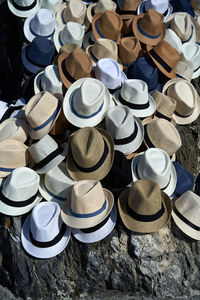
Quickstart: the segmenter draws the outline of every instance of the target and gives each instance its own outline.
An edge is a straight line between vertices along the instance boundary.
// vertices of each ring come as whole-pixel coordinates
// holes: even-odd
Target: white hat
[[[61,25],[56,29],[53,37],[56,50],[57,50],[58,53],[61,47],[62,46],[66,44],[76,44],[80,46],[81,48],[85,31],[83,26],[75,22],[69,22],[64,25]]]
[[[48,65],[43,71],[36,75],[35,79],[34,80],[34,90],[35,94],[36,94],[42,91],[47,91],[51,93],[51,94],[55,94],[57,93],[62,95],[63,94],[62,87],[62,82],[60,78],[58,67],[57,65]]]
[[[124,82],[127,78],[125,74],[121,69],[119,64],[114,59],[110,58],[101,58],[97,63],[95,69],[95,77],[104,83],[107,88],[112,90],[119,89]]]
[[[41,174],[45,173],[49,171],[56,166],[65,159],[66,154],[67,152],[66,145],[63,147],[58,147],[58,145],[55,140],[48,135],[46,135],[37,142],[31,145],[28,149],[29,152],[31,156],[35,162],[36,163],[34,167],[35,167],[37,173]]]
[[[131,111],[127,106],[115,106],[110,108],[107,112],[106,117],[106,130],[110,133],[113,138],[115,146],[114,145],[115,150],[120,151],[127,155],[136,151],[140,146],[143,140],[144,136],[144,129],[140,119],[134,116]]]
[[[181,60],[188,62],[192,65],[193,71],[192,79],[193,79],[197,78],[200,74],[200,45],[194,42],[190,42],[183,44],[183,47],[181,55]]]
[[[28,132],[26,123],[23,121],[19,119],[14,118],[10,118],[5,120],[0,124],[0,141],[2,141],[6,139],[12,139],[17,140],[23,143],[27,140],[28,136]]]
[[[71,191],[71,189],[74,183],[74,180],[70,178],[66,168],[66,164],[65,162],[61,162],[60,164],[49,171],[42,176],[41,177],[40,183],[39,190],[42,196],[48,201],[54,201],[61,205],[62,205],[67,198],[68,195]]]
[[[31,255],[38,258],[48,258],[56,256],[64,250],[68,243],[71,235],[71,229],[63,223],[60,217],[60,208],[58,204],[54,202],[43,202],[36,205],[31,214],[26,219],[23,225],[21,234],[21,238],[22,244],[25,250]]]
[[[166,32],[164,39],[167,42],[180,53],[182,52],[182,43],[180,39],[176,33],[171,29],[167,29]]]
[[[63,111],[66,118],[69,122],[76,126],[80,128],[90,126],[95,126],[103,120],[112,100],[110,94],[108,90],[102,82],[94,78],[81,78],[73,83],[69,88],[66,93],[64,98],[63,107]]]
[[[24,214],[30,211],[42,198],[39,193],[39,175],[33,170],[29,168],[25,167],[19,167],[12,171],[8,176],[3,183],[1,187],[0,194],[0,212],[4,214],[12,216],[16,216]]]
[[[42,8],[45,8],[50,10],[54,12],[55,14],[61,6],[63,2],[63,0],[40,0],[42,5]]]
[[[169,0],[143,0],[140,4],[137,9],[137,14],[140,14],[145,13],[150,9],[152,9],[164,15],[164,21],[166,21],[168,17],[172,14],[173,8],[169,2]]]
[[[99,224],[93,227],[85,229],[80,229],[72,228],[72,232],[75,238],[80,241],[84,243],[92,243],[97,242],[103,239],[109,235],[112,231],[116,223],[117,219],[117,209],[115,203],[109,215],[108,215],[106,219],[105,219]]]
[[[41,5],[40,0],[7,0],[8,6],[8,7],[13,14],[19,17],[26,18],[31,15],[35,13],[36,13],[37,10],[40,9]]]
[[[149,93],[148,95],[148,88],[147,84],[143,80],[135,79],[129,79],[125,81],[120,90],[115,92],[113,96],[116,101],[118,105],[124,105],[128,106],[131,110],[133,115],[137,117],[142,118],[152,115],[155,111],[156,110],[156,106],[155,102],[153,98]]]
[[[175,67],[174,66],[174,70],[178,78],[179,77],[185,79],[190,82],[192,78],[194,71],[193,73],[193,68],[190,62],[186,61],[179,60]]]
[[[173,165],[168,154],[164,150],[157,148],[150,148],[145,151],[136,155],[133,159],[131,163],[132,177],[134,182],[140,179],[152,180],[158,183],[161,189],[169,196],[171,196],[176,188],[177,178],[175,167]]]

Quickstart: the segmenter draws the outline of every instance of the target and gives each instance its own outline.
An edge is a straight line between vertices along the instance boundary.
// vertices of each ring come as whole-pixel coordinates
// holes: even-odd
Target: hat
[[[183,49],[181,55],[181,60],[185,61],[190,63],[193,69],[193,72],[192,79],[198,78],[196,77],[200,76],[200,45],[194,42],[193,43],[189,42],[184,44],[183,45]]]
[[[141,0],[123,0],[122,3],[122,4],[118,13],[119,13],[119,14],[123,20],[133,19],[134,17],[137,13],[137,9],[138,7],[141,2]]]
[[[52,38],[56,27],[58,27],[58,24],[55,17],[55,13],[49,9],[41,8],[33,15],[31,15],[25,20],[23,28],[26,39],[30,42],[36,37],[41,37],[45,38],[50,39]]]
[[[26,18],[31,15],[35,13],[36,13],[37,10],[40,9],[41,5],[40,0],[7,0],[8,7],[13,14],[17,16],[22,18]]]
[[[84,35],[84,27],[81,25],[75,22],[69,22],[63,25],[59,25],[55,30],[53,38],[56,50],[59,52],[61,47],[66,44],[76,44],[80,46],[81,48],[82,44]]]
[[[151,180],[138,180],[128,189],[127,189],[120,194],[118,200],[118,208],[120,216],[125,226],[130,230],[135,232],[148,233],[154,232],[159,230],[166,225],[171,215],[172,208],[170,199],[168,195],[162,191],[157,183]]]
[[[70,178],[68,173],[66,169],[66,165],[63,161],[61,163],[43,175],[41,177],[40,183],[39,190],[43,198],[47,200],[48,201],[54,201],[61,205],[63,204],[71,190],[72,187],[74,183],[74,181]]]
[[[69,226],[76,228],[81,228],[81,229],[93,227],[93,226],[97,225],[107,218],[109,214],[110,214],[114,204],[114,198],[113,194],[109,191],[103,188],[100,182],[96,180],[80,180],[73,185],[71,193],[68,197],[61,210],[61,217],[63,221]]]
[[[117,209],[115,203],[110,213],[107,217],[106,219],[105,219],[100,223],[92,227],[83,229],[72,228],[72,232],[75,238],[81,242],[84,243],[92,243],[97,242],[104,239],[106,237],[111,233],[116,223],[117,219]]]
[[[193,123],[192,122],[197,119],[200,113],[200,99],[198,94],[196,90],[192,84],[186,80],[176,78],[176,79],[168,81],[163,88],[163,93],[165,93],[169,96],[175,99],[177,103],[175,111],[173,117],[175,120],[177,124],[181,124],[181,125]]]
[[[174,70],[176,74],[176,76],[181,78],[185,79],[190,82],[192,78],[193,74],[193,69],[191,63],[187,61],[184,61],[180,60],[180,62],[179,60],[174,68]]]
[[[177,226],[188,236],[196,240],[200,240],[200,220],[199,216],[200,212],[200,197],[191,191],[187,191],[179,197],[175,202],[173,207],[172,216]]]
[[[164,38],[165,34],[165,25],[163,24],[164,18],[160,13],[152,9],[150,9],[144,14],[140,14],[135,17],[132,23],[132,28],[133,32],[137,39],[145,44],[152,45],[157,45]]]
[[[65,53],[61,54],[58,58],[58,62],[59,72],[61,79],[66,88],[67,88],[68,90],[72,83],[79,79],[87,77],[92,77],[92,61],[90,57],[83,50],[79,49],[75,49],[70,53]]]
[[[156,106],[154,100],[150,94],[148,94],[148,87],[146,83],[142,80],[136,79],[129,79],[125,81],[120,90],[115,92],[114,94],[114,98],[116,101],[118,105],[125,105],[129,107],[133,115],[137,117],[142,118],[152,115],[155,111],[156,110]]]
[[[112,40],[118,44],[120,40],[120,34],[122,29],[123,23],[121,17],[116,13],[112,11],[108,10],[104,11],[106,12],[94,14],[95,15],[92,20],[92,29],[96,40],[99,38],[107,38]]]
[[[42,8],[45,8],[50,10],[54,12],[55,13],[56,13],[62,4],[63,2],[63,0],[41,0]]]
[[[117,7],[117,6],[115,2],[111,0],[99,0],[95,3],[93,3],[88,6],[87,11],[87,18],[91,24],[92,22],[92,20],[95,14],[100,13],[102,13],[106,11],[107,10],[116,12],[115,11]]]
[[[173,12],[175,13],[176,12],[184,12],[190,14],[193,18],[195,15],[194,10],[191,4],[191,0],[170,0],[170,2],[173,8]]]
[[[47,39],[43,37],[35,37],[31,43],[26,46],[22,49],[22,61],[25,68],[32,73],[36,74],[39,71],[43,69],[50,64],[51,64],[55,53],[55,49],[54,44],[52,41]]]
[[[199,17],[197,16],[199,16],[200,8],[200,4],[199,0],[191,0],[191,4],[194,9],[195,16]]]
[[[53,257],[57,255],[63,251],[67,245],[69,241],[71,233],[71,229],[62,222],[60,215],[60,207],[57,203],[53,202],[43,202],[35,206],[31,214],[26,219],[23,225],[21,234],[21,238],[22,244],[25,250],[31,255],[38,258],[49,258]]]
[[[118,47],[119,49],[119,56],[121,60],[124,67],[128,67],[132,64],[135,63],[136,60],[140,54],[141,50],[141,46],[139,40],[135,37],[131,36],[133,37],[125,37],[121,39]]]
[[[45,91],[43,91],[35,95],[30,99],[25,108],[25,115],[28,122],[28,128],[31,138],[35,139],[39,139],[43,137],[44,135],[48,134],[55,122],[61,110],[62,103],[59,98]]]
[[[177,50],[179,54],[182,52],[182,43],[180,39],[176,33],[171,29],[167,29],[166,32],[164,39],[164,41],[168,42],[171,46]]]
[[[64,143],[66,139],[66,134],[69,129],[70,131],[70,124],[66,118],[65,117],[63,111],[63,109],[61,109],[61,111],[57,119],[49,133],[49,134],[59,145]]]
[[[179,197],[185,192],[188,190],[192,190],[194,186],[194,178],[192,174],[181,165],[178,162],[174,161],[173,164],[175,168],[177,176],[177,182],[175,190],[172,196]]]
[[[63,145],[63,147],[59,146],[58,145],[49,135],[46,135],[43,137],[37,142],[31,145],[28,149],[29,152],[32,158],[35,162],[34,169],[35,169],[37,173],[42,174],[46,173],[55,167],[65,159],[67,152],[66,145]]]
[[[167,19],[171,14],[173,10],[173,8],[170,3],[169,0],[143,0],[138,7],[137,12],[139,14],[145,13],[150,9],[152,9],[160,13],[164,16],[164,21],[168,20]]]
[[[83,50],[86,50],[87,47],[94,44],[95,40],[94,35],[92,31],[87,31],[89,32],[85,33],[83,40],[83,42],[82,46]]]
[[[11,139],[6,139],[0,142],[0,177],[5,177],[10,174],[13,170],[19,167],[23,167],[28,165],[27,147],[23,143],[17,140]]]
[[[66,161],[66,165],[68,172],[72,179],[76,180],[91,179],[96,180],[100,180],[106,176],[111,169],[114,157],[114,143],[112,138],[109,133],[102,129],[98,128],[89,127],[85,127],[78,130],[73,134],[69,137],[68,146],[68,153]]]
[[[115,146],[114,145],[115,150],[118,150],[122,152],[126,155],[136,151],[140,146],[143,140],[144,136],[144,131],[143,126],[140,119],[133,115],[131,110],[129,107],[121,105],[123,106],[116,106],[112,107],[107,111],[106,118],[106,131],[110,133],[113,138]]]
[[[108,90],[102,82],[96,79],[92,78],[83,78],[74,82],[70,87],[66,93],[63,104],[63,111],[66,118],[70,123],[78,127],[95,126],[101,122],[105,116],[108,109],[110,105],[111,100],[111,96]]]
[[[37,74],[34,80],[34,90],[35,94],[36,94],[42,91],[47,91],[52,94],[57,94],[57,93],[62,95],[63,94],[62,87],[62,82],[59,73],[58,66],[56,65],[48,65],[43,71]]]
[[[0,193],[0,212],[9,216],[15,216],[22,215],[28,212],[39,202],[40,202],[42,198],[38,192],[39,184],[39,175],[33,170],[29,168],[25,167],[18,167],[10,173],[1,186]]]
[[[0,124],[0,141],[2,141],[8,139],[12,139],[17,140],[23,143],[27,140],[28,136],[28,132],[26,123],[23,121],[19,119],[14,118],[10,118],[5,120]]]
[[[157,148],[150,148],[145,151],[136,155],[133,159],[131,163],[132,177],[134,182],[140,179],[152,180],[159,184],[160,188],[164,192],[169,196],[171,196],[175,189],[177,181],[177,177],[175,168],[172,163],[168,154],[164,150]]]

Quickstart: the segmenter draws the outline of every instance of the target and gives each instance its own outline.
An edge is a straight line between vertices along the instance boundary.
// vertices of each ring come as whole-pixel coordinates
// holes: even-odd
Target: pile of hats
[[[125,0],[121,1],[101,0],[90,2],[75,0],[64,2],[60,0],[46,1],[32,0],[7,0],[8,6],[12,13],[24,21],[23,31],[26,42],[22,50],[22,60],[24,67],[24,74],[32,76],[26,82],[23,95],[26,101],[15,116],[4,115],[0,125],[0,169],[1,187],[0,212],[10,216],[17,216],[30,212],[22,227],[21,239],[24,249],[34,257],[47,258],[59,254],[68,244],[71,234],[81,242],[90,243],[102,240],[113,230],[117,220],[117,210],[125,227],[136,233],[150,233],[159,230],[166,225],[171,216],[182,231],[192,238],[200,240],[199,225],[200,197],[193,192],[194,186],[194,177],[176,161],[176,153],[182,145],[181,138],[175,124],[184,125],[189,124],[196,120],[200,113],[200,97],[190,81],[200,75],[200,23],[198,17],[198,1],[136,0]]]

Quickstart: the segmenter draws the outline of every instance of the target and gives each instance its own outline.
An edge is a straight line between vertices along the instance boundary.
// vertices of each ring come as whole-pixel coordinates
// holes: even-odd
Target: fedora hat
[[[191,64],[192,68],[193,68],[193,72],[192,79],[193,79],[197,78],[200,74],[200,46],[198,43],[192,42],[194,43],[189,42],[184,44],[183,45],[183,49],[181,55],[181,60],[185,61]]]
[[[120,105],[124,105],[128,106],[134,116],[141,118],[143,118],[151,115],[155,112],[156,108],[156,104],[155,104],[154,100],[150,94],[148,94],[148,87],[146,83],[142,80],[136,79],[127,79],[122,86],[122,88],[114,93],[114,98],[117,104]]]
[[[164,16],[164,21],[166,21],[168,17],[172,14],[173,8],[170,3],[169,0],[143,0],[138,7],[137,12],[139,14],[145,13],[150,9],[152,9],[160,13]]]
[[[119,56],[121,60],[124,67],[128,67],[133,64],[134,64],[136,60],[139,56],[141,52],[141,46],[139,40],[135,37],[131,36],[133,37],[125,37],[121,39],[118,47],[119,51]]]
[[[123,23],[123,22],[120,16],[116,13],[113,11],[107,10],[104,12],[95,14],[95,15],[92,20],[92,28],[94,36],[96,40],[99,38],[107,38],[112,40],[118,44],[120,40],[120,34],[122,29]]]
[[[161,190],[169,196],[171,196],[176,188],[177,178],[175,167],[173,165],[168,154],[164,150],[157,148],[150,148],[145,151],[136,155],[131,162],[131,167],[133,182],[134,182],[140,179],[152,180],[159,184]]]
[[[200,220],[199,216],[200,212],[200,197],[191,191],[187,191],[183,194],[175,201],[172,212],[172,216],[177,226],[188,236],[196,240],[200,240]]]
[[[42,197],[39,193],[39,175],[33,170],[29,168],[25,167],[18,167],[11,172],[5,180],[1,186],[0,191],[0,212],[7,215],[11,216],[15,216],[22,215],[30,211],[37,203],[41,201]]]
[[[163,93],[165,93],[169,96],[175,99],[177,103],[175,111],[173,117],[175,119],[176,123],[181,125],[193,123],[192,122],[197,119],[200,113],[200,99],[198,94],[196,90],[192,84],[186,80],[176,78],[176,79],[168,81],[163,88]]]
[[[10,174],[13,170],[19,167],[23,167],[28,165],[27,147],[23,143],[17,140],[11,139],[6,139],[0,142],[0,178],[5,177]]]
[[[28,123],[28,127],[29,135],[30,135],[32,139],[39,139],[48,134],[55,122],[61,110],[62,103],[59,98],[49,93],[49,92],[44,91],[35,95],[30,99],[25,108],[25,115]]]
[[[121,8],[120,6],[119,14],[123,20],[123,21],[125,20],[129,20],[134,18],[134,17],[137,13],[137,9],[141,2],[141,0],[123,0],[122,3]]]
[[[97,242],[104,239],[106,237],[111,233],[116,223],[117,219],[117,209],[115,203],[110,213],[107,217],[106,219],[105,219],[100,223],[92,227],[82,229],[72,228],[72,233],[76,239],[83,243],[92,243]]]
[[[70,124],[66,118],[65,117],[64,113],[62,108],[61,111],[57,119],[49,133],[49,134],[59,145],[63,144],[66,140],[66,135],[67,133],[70,129]]]
[[[143,140],[144,136],[144,131],[143,126],[141,120],[133,115],[131,109],[128,107],[123,105],[121,106],[115,106],[108,109],[106,116],[106,130],[110,133],[113,138],[115,146],[114,145],[115,150],[118,150],[122,152],[126,155],[136,151],[140,146]]]
[[[26,39],[30,42],[36,37],[43,37],[48,39],[52,39],[54,32],[56,27],[58,27],[58,24],[55,17],[55,13],[52,11],[44,8],[40,8],[35,14],[30,16],[25,20],[23,28]]]
[[[182,43],[180,39],[177,34],[173,30],[169,28],[169,29],[166,30],[166,35],[165,33],[164,41],[168,42],[171,46],[177,50],[179,54],[182,52]]]
[[[40,0],[7,0],[8,7],[13,14],[17,16],[22,18],[26,18],[31,15],[37,12],[41,7],[41,5]]]
[[[10,118],[5,120],[0,124],[0,141],[2,141],[8,139],[12,139],[20,141],[21,143],[25,143],[28,137],[28,132],[26,122],[19,119],[14,118]]]
[[[193,18],[195,15],[194,10],[191,4],[191,0],[170,0],[170,2],[173,8],[173,12],[175,13],[176,12],[182,12],[187,13],[191,15]]]
[[[110,0],[99,0],[95,3],[93,3],[88,6],[87,11],[87,18],[91,24],[92,22],[92,20],[95,14],[100,13],[102,13],[106,11],[106,10],[113,11],[115,12],[117,7],[116,3],[114,1]]]
[[[57,203],[53,202],[42,202],[35,206],[31,214],[26,218],[22,228],[21,235],[22,246],[23,246],[27,253],[34,257],[41,258],[50,258],[55,256],[62,252],[68,244],[71,234],[71,229],[63,223],[60,214],[60,207]]]
[[[83,78],[88,77],[92,77],[92,61],[88,54],[84,51],[80,49],[76,49],[69,53],[65,53],[61,54],[58,58],[58,62],[59,72],[62,82],[67,89],[77,80]]]
[[[63,107],[63,111],[66,118],[70,123],[80,128],[88,126],[95,126],[101,122],[105,116],[107,111],[110,106],[111,100],[111,96],[108,90],[102,82],[96,79],[92,78],[82,78],[73,83],[67,91],[64,98]]]
[[[42,9],[43,8],[45,8],[50,10],[54,12],[55,14],[61,6],[63,2],[63,0],[41,0]]]
[[[191,63],[187,61],[184,61],[180,60],[180,62],[179,60],[174,68],[174,72],[175,71],[177,77],[185,79],[190,82],[192,78],[193,74],[193,69]]]
[[[55,54],[55,47],[53,41],[47,39],[43,37],[35,37],[31,43],[26,46],[22,49],[22,62],[25,68],[32,73],[36,74],[36,73],[52,63],[53,58]]]
[[[107,218],[108,215],[110,214],[114,204],[114,198],[113,194],[109,191],[103,188],[100,182],[96,180],[80,180],[73,185],[71,193],[68,197],[63,206],[61,210],[61,217],[64,223],[74,228],[81,228],[81,229],[93,227],[93,226],[97,225]]]
[[[99,128],[85,127],[78,130],[73,134],[69,137],[68,146],[68,154],[66,160],[66,166],[69,174],[72,179],[76,180],[91,179],[96,180],[100,180],[106,176],[111,169],[114,157],[114,143],[112,138],[110,134],[104,130]]]
[[[163,15],[156,11],[152,9],[149,9],[146,13],[137,15],[133,20],[132,24],[132,28],[133,32],[137,39],[145,44],[152,45],[156,45],[161,41],[163,40],[166,31],[165,26],[163,23],[164,19]]]
[[[55,142],[53,138],[51,138],[48,134],[43,137],[37,142],[31,145],[28,149],[29,152],[31,156],[35,163],[34,168],[38,174],[42,174],[46,173],[55,167],[65,159],[67,151],[67,149],[66,145],[60,146]]]
[[[63,93],[62,86],[62,82],[59,73],[58,66],[56,65],[48,65],[44,70],[36,75],[34,81],[34,90],[35,94],[36,94],[42,91],[46,91],[52,94],[57,94],[57,93],[62,95]]]
[[[118,200],[118,208],[121,219],[125,226],[130,230],[135,232],[148,233],[154,232],[159,230],[166,225],[171,215],[172,208],[171,201],[168,195],[162,191],[157,183],[151,180],[138,180],[128,189],[127,189],[120,194]]]
[[[39,190],[43,198],[47,200],[48,201],[54,201],[61,205],[63,204],[71,190],[72,187],[74,183],[74,181],[70,178],[68,173],[66,169],[66,165],[63,161],[61,163],[43,175],[41,175]]]

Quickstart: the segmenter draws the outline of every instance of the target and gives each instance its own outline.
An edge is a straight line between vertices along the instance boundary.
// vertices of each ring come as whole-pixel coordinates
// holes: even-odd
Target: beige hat
[[[96,13],[101,13],[107,11],[105,10],[116,11],[117,6],[115,2],[111,0],[99,0],[97,3],[93,3],[88,6],[87,11],[87,18],[91,24],[93,18]]]
[[[10,118],[5,120],[0,124],[0,141],[2,141],[6,139],[12,139],[17,140],[23,143],[27,140],[28,136],[28,132],[26,123],[23,121],[19,119],[14,118]]]
[[[176,76],[187,80],[190,82],[192,78],[194,70],[193,72],[193,69],[191,63],[188,61],[184,61],[180,60],[180,62],[179,60],[174,68],[174,70],[176,74]]]
[[[69,137],[68,146],[68,153],[66,161],[66,165],[68,172],[72,179],[77,180],[89,179],[96,180],[100,180],[104,178],[108,173],[112,165],[114,157],[114,142],[110,134],[106,131],[102,129],[98,128],[89,127],[85,127],[80,129],[73,134]]]
[[[152,95],[156,104],[156,107],[155,118],[163,118],[174,124],[176,123],[174,119],[173,120],[173,116],[176,106],[176,100],[171,97],[168,96],[163,93],[162,93],[157,90],[155,90]]]
[[[73,185],[72,191],[70,196],[68,197],[61,210],[61,217],[64,223],[74,228],[89,228],[94,226],[102,222],[110,213],[113,207],[114,203],[114,197],[112,193],[108,190],[103,188],[100,182],[96,180],[80,180]]]
[[[159,186],[156,182],[149,180],[137,180],[132,186],[121,193],[118,199],[118,207],[120,216],[125,226],[130,230],[137,232],[147,233],[154,232],[159,230],[166,225],[171,215],[172,208],[171,201],[168,195],[161,191]]]

